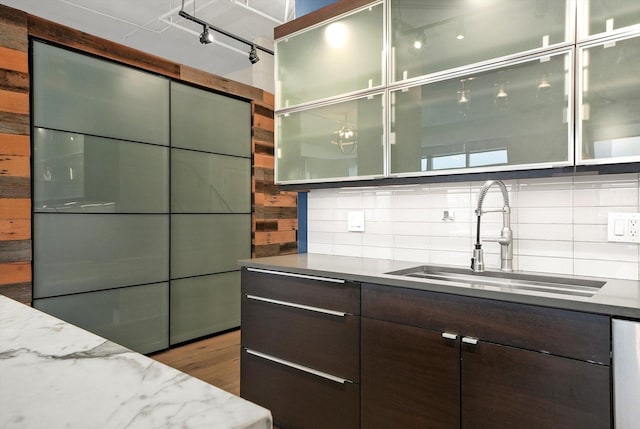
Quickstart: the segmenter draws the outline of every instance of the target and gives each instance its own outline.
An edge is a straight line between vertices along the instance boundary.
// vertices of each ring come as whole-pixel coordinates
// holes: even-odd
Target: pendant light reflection
[[[343,126],[338,130],[333,133],[331,143],[337,145],[339,150],[344,154],[354,154],[357,150],[357,131],[355,125],[353,125],[346,123],[346,117],[345,122]]]
[[[458,114],[463,117],[467,116],[469,112],[470,94],[469,89],[465,88],[465,82],[473,80],[473,78],[460,79],[460,88],[457,92],[457,96]]]
[[[426,35],[424,31],[419,31],[416,35],[415,40],[414,38],[413,46],[416,50],[420,50],[425,45],[426,41]]]

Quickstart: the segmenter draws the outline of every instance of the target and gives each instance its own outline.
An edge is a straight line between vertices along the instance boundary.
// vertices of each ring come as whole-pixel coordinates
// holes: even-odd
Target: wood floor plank
[[[151,355],[150,357],[154,359],[231,393],[239,396],[240,392],[240,329],[231,332],[195,342]]]

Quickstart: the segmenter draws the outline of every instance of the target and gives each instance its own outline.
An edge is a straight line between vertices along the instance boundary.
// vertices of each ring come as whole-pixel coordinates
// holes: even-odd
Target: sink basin
[[[430,280],[434,280],[457,283],[463,283],[473,287],[492,288],[497,290],[514,292],[523,291],[575,296],[580,297],[593,297],[606,282],[602,281],[560,277],[512,272],[493,271],[475,272],[469,269],[461,268],[421,265],[416,267],[385,273],[392,275]]]

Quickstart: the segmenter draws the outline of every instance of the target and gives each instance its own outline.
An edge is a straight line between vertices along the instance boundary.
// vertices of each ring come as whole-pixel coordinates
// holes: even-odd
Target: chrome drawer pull
[[[457,334],[445,332],[443,334],[442,332],[442,337],[446,339],[452,340],[456,340],[458,336]]]
[[[462,342],[467,344],[476,345],[478,344],[478,338],[470,337],[463,337],[462,340]]]
[[[272,356],[248,349],[245,349],[247,353],[273,362],[305,372],[334,382],[343,384],[348,383],[354,383],[350,380],[344,379],[330,374],[300,365],[281,359]]]
[[[251,295],[246,294],[246,298],[254,300],[274,304],[281,305],[293,308],[311,311],[334,316],[344,317],[350,313],[343,312],[310,306],[309,306],[283,301]]]
[[[247,267],[247,271],[284,276],[298,278],[306,279],[323,281],[327,282],[343,284],[347,282],[341,279],[337,279],[321,277],[316,276],[299,274],[284,272],[270,270],[254,268]]]

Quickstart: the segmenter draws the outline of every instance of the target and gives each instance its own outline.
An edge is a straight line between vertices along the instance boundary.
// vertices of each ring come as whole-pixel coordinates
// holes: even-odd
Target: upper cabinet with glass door
[[[454,69],[476,65],[501,58],[518,56],[565,45],[573,42],[575,15],[574,0],[390,0],[391,82],[397,82]]]
[[[577,150],[579,164],[595,164],[629,162],[638,162],[640,158],[640,33],[630,37],[611,39],[588,45],[579,49],[578,135],[579,150]]]
[[[636,0],[580,0],[578,6],[578,32],[580,40],[595,37],[607,36],[621,33],[629,31],[640,31],[640,1]]]
[[[276,42],[275,72],[276,86],[276,108],[281,109],[337,96],[380,87],[383,85],[384,44],[383,4],[379,2],[338,18],[280,39]]]

